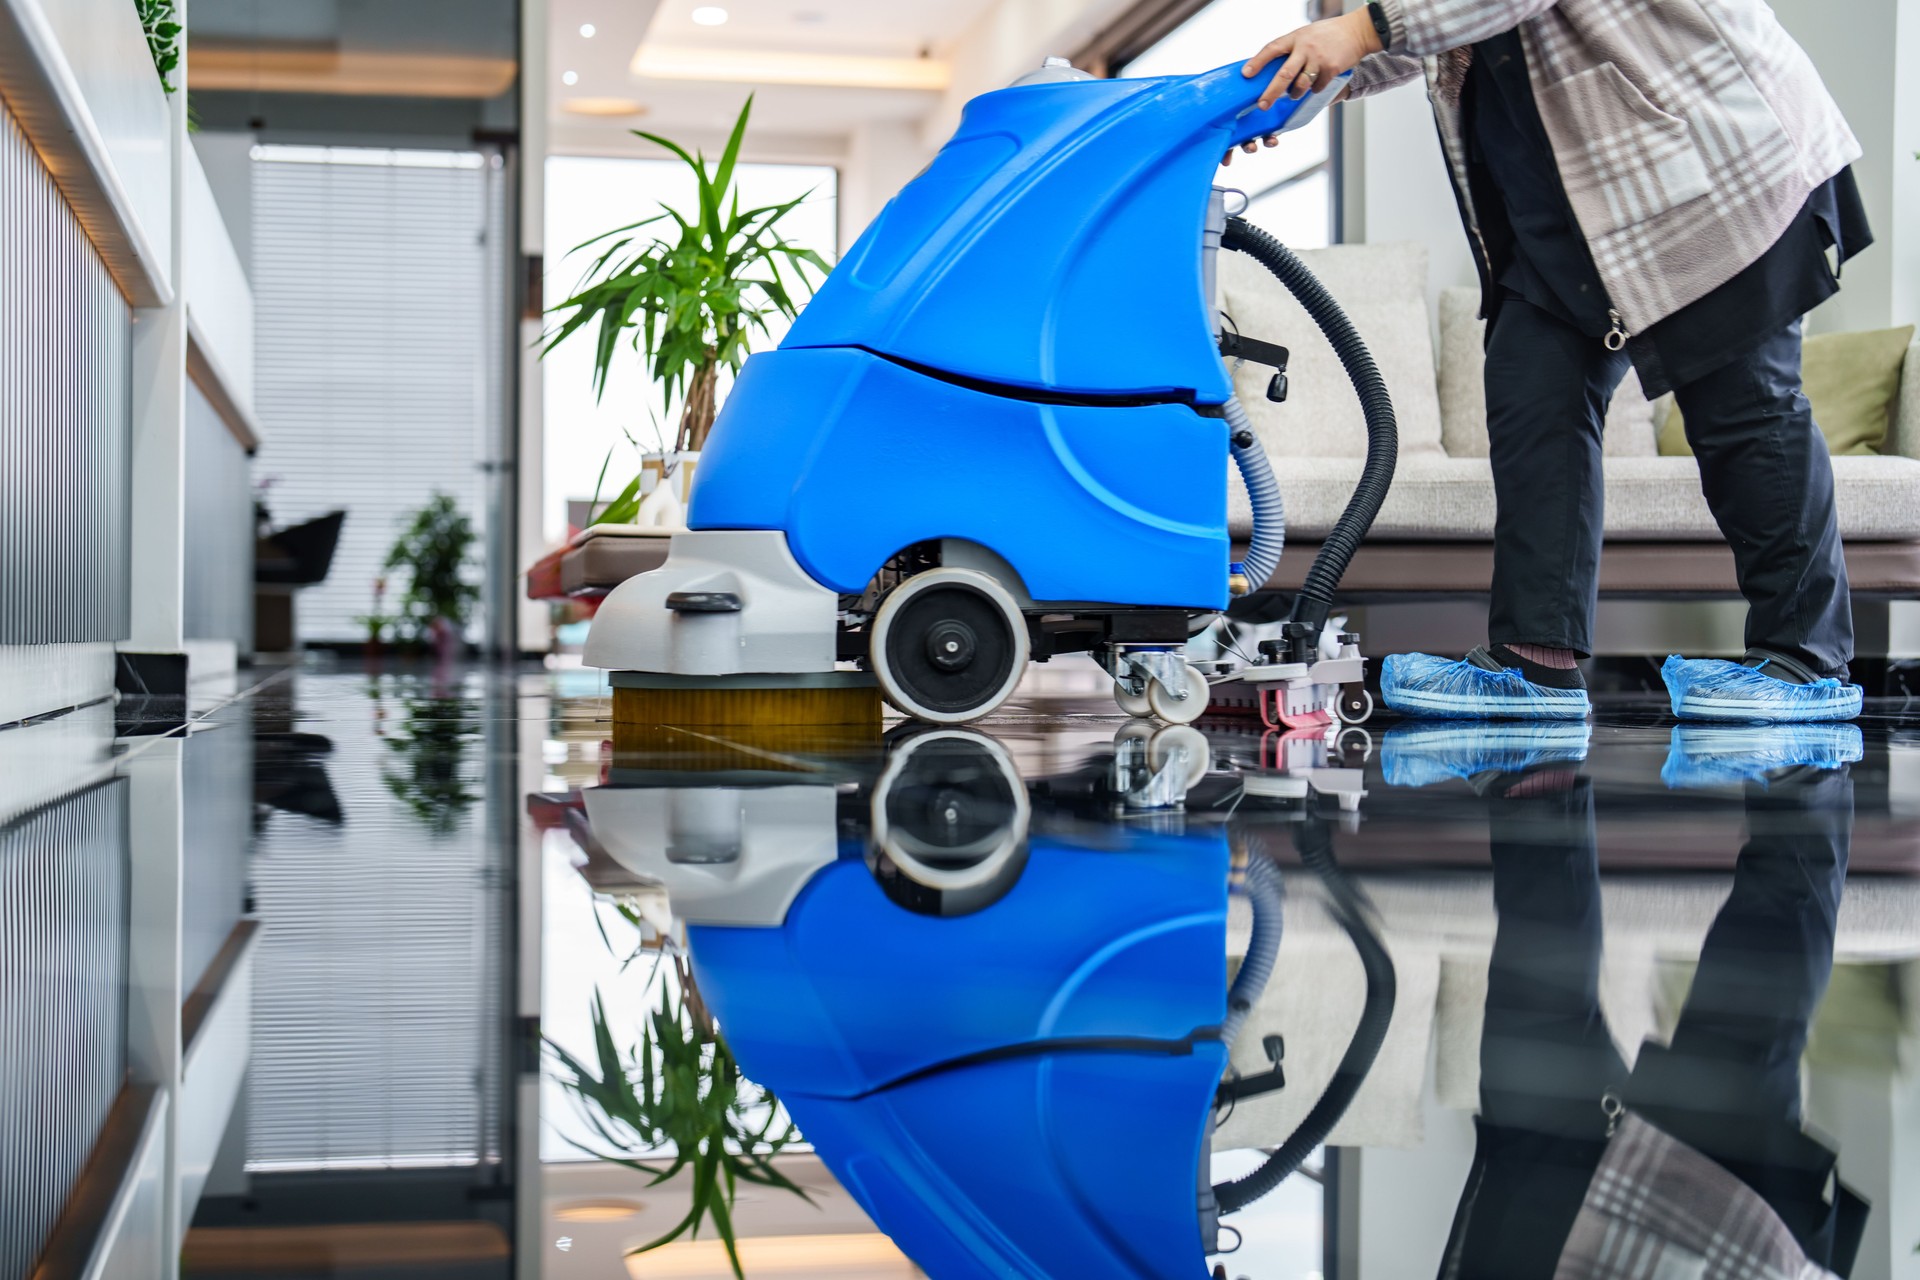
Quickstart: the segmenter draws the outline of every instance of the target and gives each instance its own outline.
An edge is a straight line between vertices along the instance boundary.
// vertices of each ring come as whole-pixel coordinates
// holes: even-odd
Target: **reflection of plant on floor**
[[[403,758],[402,770],[382,769],[383,780],[390,793],[409,808],[434,835],[452,835],[467,809],[480,797],[465,775],[466,749],[482,732],[464,700],[457,698],[403,698],[403,715],[394,729],[382,735],[388,748]]]
[[[671,1230],[631,1252],[644,1253],[685,1236],[695,1239],[705,1218],[725,1245],[736,1278],[743,1275],[736,1248],[733,1208],[740,1181],[785,1190],[809,1200],[808,1194],[774,1167],[773,1158],[800,1138],[772,1093],[745,1080],[699,995],[683,957],[674,957],[684,1000],[668,989],[643,1024],[640,1046],[624,1058],[616,1046],[602,999],[596,991],[592,1018],[596,1061],[584,1064],[549,1039],[560,1084],[577,1097],[603,1148],[575,1143],[592,1156],[642,1172],[657,1186],[686,1171],[691,1181],[691,1209]]]

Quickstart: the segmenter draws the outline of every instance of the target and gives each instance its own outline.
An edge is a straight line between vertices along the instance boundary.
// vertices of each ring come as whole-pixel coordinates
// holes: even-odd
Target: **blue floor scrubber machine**
[[[1051,58],[1039,72],[969,103],[957,134],[887,206],[820,288],[779,348],[748,360],[708,440],[688,518],[663,567],[625,582],[603,602],[586,645],[586,663],[612,671],[616,696],[650,690],[677,708],[697,689],[752,699],[771,690],[864,694],[923,720],[957,724],[989,714],[1012,693],[1030,661],[1088,652],[1111,674],[1123,710],[1185,724],[1209,704],[1209,678],[1185,659],[1185,644],[1239,596],[1264,587],[1278,565],[1285,530],[1279,488],[1222,358],[1274,365],[1273,398],[1285,397],[1285,348],[1222,328],[1214,294],[1217,250],[1245,251],[1272,271],[1327,335],[1363,400],[1370,440],[1361,485],[1298,591],[1284,632],[1241,677],[1259,682],[1288,722],[1323,723],[1365,686],[1358,648],[1321,649],[1335,588],[1392,482],[1396,437],[1391,403],[1373,361],[1335,302],[1285,246],[1228,211],[1236,195],[1213,184],[1229,147],[1305,124],[1345,85],[1257,110],[1262,85],[1231,66],[1195,76],[1100,81]],[[1235,563],[1227,527],[1227,458],[1237,462],[1255,513],[1250,545]]]

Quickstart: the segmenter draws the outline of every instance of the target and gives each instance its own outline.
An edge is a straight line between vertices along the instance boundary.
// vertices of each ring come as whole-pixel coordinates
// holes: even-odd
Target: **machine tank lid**
[[[1087,72],[1074,68],[1070,60],[1064,57],[1050,56],[1045,58],[1041,67],[1024,75],[1012,83],[1014,87],[1032,85],[1093,80],[1097,78]]]

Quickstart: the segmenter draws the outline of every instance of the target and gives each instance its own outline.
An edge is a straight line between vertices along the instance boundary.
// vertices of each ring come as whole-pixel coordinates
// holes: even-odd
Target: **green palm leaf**
[[[830,267],[818,252],[792,245],[780,235],[778,224],[813,195],[743,210],[736,178],[754,101],[747,98],[715,163],[663,136],[638,130],[633,135],[666,150],[694,173],[697,207],[690,214],[668,207],[583,242],[571,251],[596,253],[575,292],[550,310],[556,321],[541,341],[542,356],[584,329],[594,329],[594,387],[597,400],[605,395],[609,373],[624,341],[637,351],[668,412],[683,404],[676,449],[699,448],[710,425],[713,395],[695,396],[698,386],[711,390],[718,370],[739,371],[759,338],[770,337],[775,319],[791,321]]]

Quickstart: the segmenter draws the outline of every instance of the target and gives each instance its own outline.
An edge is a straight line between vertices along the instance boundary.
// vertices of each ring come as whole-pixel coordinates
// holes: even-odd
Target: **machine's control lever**
[[[1273,368],[1283,373],[1287,370],[1290,355],[1288,349],[1280,345],[1266,342],[1229,331],[1220,336],[1220,351],[1224,358],[1246,360]]]
[[[682,613],[737,613],[742,611],[743,605],[739,596],[731,592],[678,591],[668,594],[665,603],[669,610]]]
[[[1270,382],[1265,397],[1273,403],[1283,403],[1287,399],[1289,387],[1287,369],[1290,354],[1287,348],[1229,331],[1220,336],[1220,349],[1224,358],[1236,360],[1248,360],[1277,370]]]

